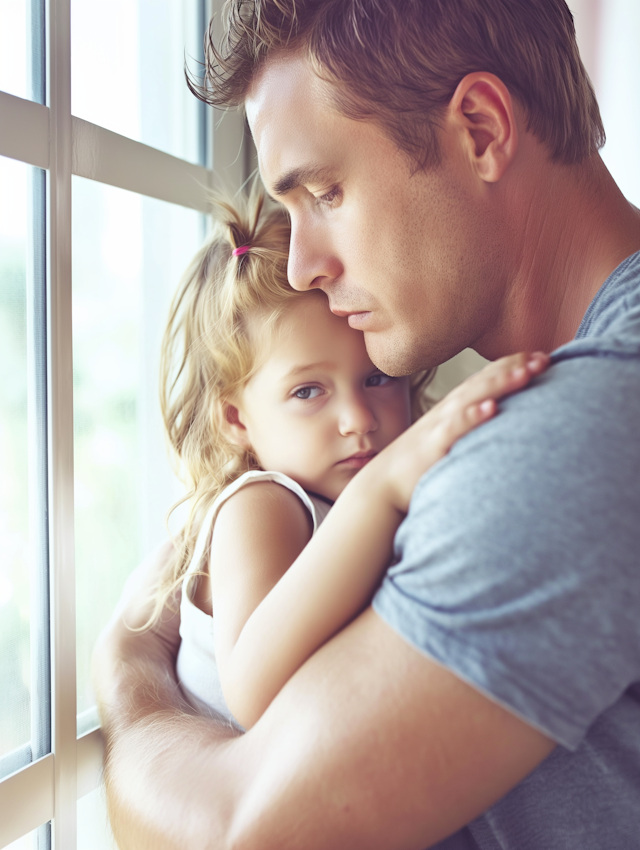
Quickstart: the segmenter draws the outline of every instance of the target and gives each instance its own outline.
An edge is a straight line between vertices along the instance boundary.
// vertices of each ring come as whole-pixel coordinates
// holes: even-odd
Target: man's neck
[[[531,175],[525,207],[521,191],[512,206],[522,236],[514,254],[513,272],[503,305],[502,315],[490,334],[478,341],[477,351],[490,359],[519,350],[553,350],[573,338],[590,303],[606,279],[625,258],[640,249],[640,212],[625,199],[599,157],[595,155],[589,162],[579,167],[543,165],[546,175]]]

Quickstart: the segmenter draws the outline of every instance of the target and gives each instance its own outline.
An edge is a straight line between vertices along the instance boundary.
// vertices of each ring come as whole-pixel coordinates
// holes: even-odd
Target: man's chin
[[[430,365],[424,365],[423,360],[427,359],[415,348],[411,348],[397,339],[388,332],[364,332],[365,345],[369,356],[374,365],[383,372],[392,377],[403,377],[431,367]]]

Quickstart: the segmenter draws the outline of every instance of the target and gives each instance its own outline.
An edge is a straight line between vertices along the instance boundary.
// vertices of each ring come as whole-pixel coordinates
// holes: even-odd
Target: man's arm
[[[99,637],[93,655],[93,676],[105,741],[104,777],[111,825],[119,847],[155,850],[184,847],[185,836],[200,835],[200,839],[186,845],[194,847],[221,846],[216,841],[228,824],[221,818],[223,809],[220,805],[211,821],[212,830],[205,839],[196,796],[191,810],[189,797],[196,775],[207,781],[207,770],[198,764],[203,752],[232,739],[239,734],[225,719],[215,720],[198,715],[184,698],[176,679],[175,664],[179,643],[179,603],[166,607],[160,620],[152,631],[135,632],[148,620],[151,609],[152,590],[172,551],[172,544],[164,543],[128,579],[123,595],[111,621]]]
[[[176,618],[167,618],[158,633],[133,634],[124,626],[145,614],[134,600],[125,604],[104,635],[96,654],[96,675],[107,742],[106,785],[114,833],[121,848],[167,850],[182,848],[258,848],[264,850],[413,848],[422,850],[465,825],[511,789],[553,750],[553,742],[407,644],[369,609],[314,655],[287,684],[255,726],[239,738],[222,723],[193,715],[181,699],[173,671],[177,639]]]
[[[521,388],[548,366],[547,356],[519,353],[492,363],[460,385],[384,449],[349,482],[310,541],[301,503],[291,506],[296,497],[276,484],[262,483],[243,489],[224,504],[214,529],[209,562],[215,611],[214,634],[219,675],[228,707],[244,728],[252,727],[283,686],[311,655],[366,607],[373,596],[392,557],[393,538],[408,509],[412,493],[423,474],[441,460],[459,439],[497,413],[497,400]],[[266,500],[264,487],[274,488]]]

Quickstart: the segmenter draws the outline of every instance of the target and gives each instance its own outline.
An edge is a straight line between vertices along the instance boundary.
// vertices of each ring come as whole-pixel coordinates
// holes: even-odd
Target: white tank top
[[[208,551],[216,518],[222,504],[245,485],[260,481],[273,481],[289,489],[299,497],[312,517],[314,534],[329,511],[330,505],[318,497],[309,494],[296,482],[285,474],[271,471],[251,470],[241,476],[222,491],[210,507],[203,521],[196,543],[191,561],[183,579],[180,612],[180,633],[181,639],[176,666],[178,679],[185,695],[191,705],[202,713],[216,713],[222,715],[237,727],[238,725],[227,707],[220,683],[216,662],[213,635],[213,618],[201,610],[192,602],[189,591],[192,577],[201,569],[203,557]]]

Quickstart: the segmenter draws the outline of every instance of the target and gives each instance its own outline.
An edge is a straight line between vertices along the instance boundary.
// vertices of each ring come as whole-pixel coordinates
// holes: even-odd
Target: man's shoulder
[[[478,556],[484,545],[493,552],[499,546],[521,550],[546,535],[549,547],[574,546],[576,557],[582,545],[591,545],[597,533],[605,544],[614,533],[622,533],[619,526],[640,513],[640,441],[637,436],[640,417],[640,357],[609,354],[570,356],[560,359],[530,387],[504,400],[497,416],[460,440],[446,457],[420,480],[412,501],[410,513],[398,539],[412,549],[414,544],[423,549],[425,530],[439,538],[452,534],[458,546],[472,547]],[[640,545],[637,533],[631,545]],[[619,539],[629,538],[630,528]]]
[[[607,354],[562,357],[529,388],[501,402],[500,414],[460,440],[420,481],[395,542],[395,560],[374,600],[375,611],[407,640],[571,749],[577,746],[596,717],[621,694],[637,674],[637,610],[640,600],[636,553],[640,550],[640,440],[636,437],[640,405],[638,358]]]
[[[635,337],[636,341],[640,338],[640,252],[636,252],[621,263],[606,280],[587,309],[577,333],[577,339],[596,338],[604,336],[630,339]]]
[[[525,390],[507,399],[501,404],[502,412],[490,425],[488,432],[480,432],[481,438],[495,437],[495,452],[526,441],[530,449],[530,463],[545,463],[540,454],[565,452],[565,458],[583,451],[593,460],[600,454],[608,454],[607,441],[618,441],[618,446],[638,455],[640,444],[635,438],[640,410],[640,251],[625,260],[607,280],[591,304],[575,339],[552,352],[550,369]],[[488,442],[484,442],[486,449],[492,448]]]
[[[566,347],[547,372],[534,381],[532,385],[502,401],[499,413],[495,418],[463,438],[451,451],[449,470],[446,461],[436,473],[454,474],[456,466],[466,466],[468,471],[478,466],[482,473],[516,465],[539,470],[550,468],[559,473],[571,463],[583,461],[585,465],[592,465],[598,456],[609,457],[613,463],[622,449],[640,458],[640,440],[636,439],[640,412],[640,352],[614,350],[613,346],[603,346],[594,352],[579,351],[577,342]]]
[[[619,433],[631,429],[630,438],[636,431],[637,418],[640,413],[640,334],[637,340],[612,336],[572,342],[553,354],[551,367],[528,388],[506,399],[501,405],[501,412],[492,425],[491,431],[500,439],[529,439],[532,451],[545,451],[549,449],[549,441],[556,443],[564,437],[574,439],[581,435],[587,439],[598,435],[600,443],[608,432]]]

